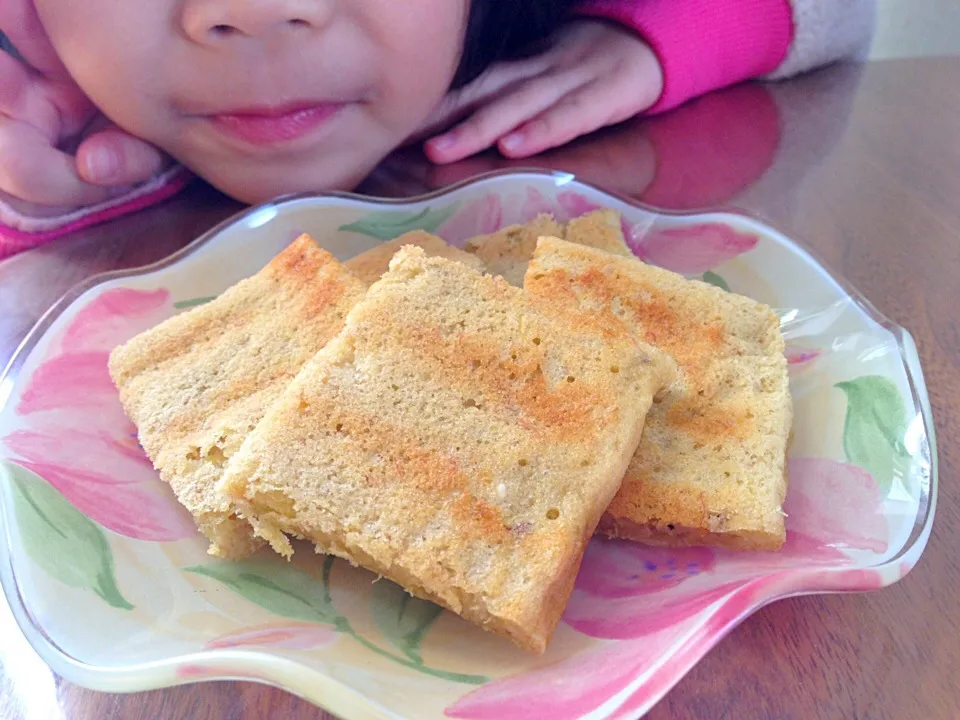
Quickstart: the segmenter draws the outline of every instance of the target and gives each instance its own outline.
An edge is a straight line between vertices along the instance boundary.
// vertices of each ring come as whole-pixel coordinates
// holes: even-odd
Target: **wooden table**
[[[669,207],[729,204],[755,212],[814,248],[832,268],[846,276],[887,315],[912,331],[919,347],[938,430],[941,486],[936,524],[925,557],[903,583],[869,595],[797,598],[776,603],[759,612],[724,639],[648,716],[654,719],[769,718],[844,718],[954,720],[960,716],[960,450],[960,289],[960,58],[884,62],[862,67],[837,67],[778,87],[744,86],[711,96],[664,117],[631,123],[529,163],[571,171],[600,186]],[[240,206],[199,184],[168,204],[0,263],[0,364],[4,363],[37,317],[70,286],[99,271],[143,265],[171,253]],[[282,691],[246,683],[211,683],[125,696],[87,691],[52,676],[11,626],[8,608],[0,605],[0,717],[21,720],[61,717],[73,720],[191,718],[330,718],[327,714]],[[432,168],[413,152],[387,163],[364,187],[369,193],[409,195],[509,163],[490,155],[448,168]]]

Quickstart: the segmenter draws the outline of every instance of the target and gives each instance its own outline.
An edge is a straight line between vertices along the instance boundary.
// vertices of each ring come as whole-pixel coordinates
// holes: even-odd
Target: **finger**
[[[136,184],[148,180],[158,174],[172,161],[152,145],[117,128],[113,127],[98,132],[85,139],[77,149],[76,164],[81,178],[90,183],[103,186]]]
[[[49,144],[54,145],[58,139],[60,120],[58,110],[46,98],[38,77],[21,63],[6,53],[0,52],[0,114],[32,125],[46,138]]]
[[[44,205],[53,205],[73,207],[96,204],[115,196],[127,188],[105,188],[85,182],[78,174],[75,158],[56,149],[35,129],[25,123],[7,118],[0,118],[0,157],[4,158],[0,166],[0,190],[28,202]]]
[[[499,140],[498,147],[503,154],[512,158],[524,158],[563,144],[605,126],[615,124],[631,117],[642,109],[642,102],[622,92],[619,83],[611,83],[601,79],[570,92],[539,115]]]
[[[2,208],[9,208],[18,213],[27,217],[36,219],[60,217],[74,210],[75,206],[41,205],[25,201],[1,191],[0,192],[0,217],[2,217]]]
[[[544,111],[578,86],[582,79],[577,73],[565,73],[555,76],[543,75],[524,83],[516,89],[480,108],[468,119],[447,133],[427,141],[425,151],[432,161],[439,163],[454,162],[492,146],[498,139]]]
[[[550,58],[542,54],[528,59],[499,63],[491,67],[475,80],[463,87],[448,93],[444,100],[421,127],[421,134],[425,136],[463,118],[480,106],[505,93],[525,81],[543,74],[549,66]]]
[[[57,127],[60,138],[67,137],[81,130],[93,113],[92,105],[75,83],[60,60],[39,20],[32,0],[0,0],[0,32],[4,33],[17,52],[31,66],[25,70],[34,77],[35,97],[45,97],[59,117]],[[45,120],[44,131],[49,133],[49,121]],[[16,61],[10,55],[3,53],[4,57]],[[0,72],[0,86],[5,77]]]
[[[32,0],[0,0],[0,29],[7,37],[16,49],[31,66],[48,77],[67,77],[67,72],[54,49],[38,17]]]
[[[57,144],[58,140],[79,132],[88,122],[94,111],[92,104],[68,77],[62,80],[48,79],[5,52],[0,52],[0,114],[31,124],[43,133],[51,144]]]

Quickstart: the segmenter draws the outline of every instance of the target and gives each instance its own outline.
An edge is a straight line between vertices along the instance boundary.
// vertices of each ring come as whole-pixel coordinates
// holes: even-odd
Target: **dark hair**
[[[476,78],[493,63],[521,58],[537,51],[561,23],[576,0],[472,0],[467,24],[463,54],[452,84],[452,89],[459,88]]]

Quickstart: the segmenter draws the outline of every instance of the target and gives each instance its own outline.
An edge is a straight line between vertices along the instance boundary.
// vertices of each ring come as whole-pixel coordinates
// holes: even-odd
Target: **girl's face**
[[[352,187],[423,122],[446,92],[459,62],[470,0],[46,0],[35,0],[38,13],[58,54],[85,93],[117,126],[162,148],[226,193],[250,203],[288,192]]]

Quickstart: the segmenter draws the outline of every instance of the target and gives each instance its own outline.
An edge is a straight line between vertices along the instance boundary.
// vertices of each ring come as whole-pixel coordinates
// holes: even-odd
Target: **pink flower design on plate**
[[[713,222],[668,229],[656,230],[651,233],[630,232],[627,236],[628,243],[638,257],[649,263],[686,275],[698,275],[715,268],[725,262],[754,248],[759,240],[755,235],[739,231],[724,223]]]
[[[648,232],[650,223],[642,222],[634,225],[624,216],[622,222],[624,237],[636,255],[647,262],[687,275],[699,275],[755,247],[758,241],[757,236],[740,231],[725,223],[714,222]],[[528,222],[541,213],[551,213],[558,222],[565,222],[602,207],[582,193],[561,190],[552,200],[534,188],[528,188],[523,192],[504,197],[491,193],[469,202],[438,228],[437,233],[450,244],[461,248],[470,238],[494,232],[508,225]]]
[[[330,644],[336,639],[337,633],[332,627],[309,623],[289,623],[287,624],[266,626],[255,628],[248,628],[238,632],[221,636],[207,643],[206,649],[220,649],[253,646],[305,650],[316,649]]]
[[[790,488],[785,506],[787,517],[787,543],[779,553],[736,553],[697,549],[658,549],[630,543],[595,539],[587,551],[574,593],[564,618],[569,625],[590,636],[609,638],[628,638],[645,636],[693,616],[747,580],[783,570],[828,566],[843,567],[852,564],[844,549],[883,553],[887,547],[888,524],[882,510],[883,496],[870,474],[854,465],[826,459],[802,458],[790,462]]]
[[[727,632],[751,612],[762,600],[786,594],[792,591],[813,588],[823,591],[850,589],[865,591],[878,589],[884,585],[883,578],[877,571],[868,569],[851,569],[840,571],[824,571],[804,578],[799,587],[794,576],[788,573],[774,574],[743,585],[712,612],[701,627],[680,646],[675,646],[664,664],[634,691],[612,716],[617,720],[635,718],[647,711],[675,685]]]
[[[613,717],[629,718],[645,711],[675,684],[725,633],[765,600],[804,590],[870,590],[884,586],[884,576],[875,569],[849,567],[851,561],[842,548],[883,552],[887,546],[887,525],[882,512],[883,496],[869,474],[855,466],[827,459],[803,458],[790,462],[791,487],[786,507],[788,514],[788,543],[780,553],[732,553],[704,548],[677,549],[655,548],[619,541],[594,539],[588,549],[563,621],[575,629],[590,636],[612,640],[566,660],[535,671],[496,680],[464,696],[447,710],[447,716],[480,720],[499,718],[576,718],[595,710],[619,695],[625,698],[619,708],[611,710]]]
[[[108,366],[109,352],[78,352],[55,356],[45,362],[36,369],[17,406],[17,412],[23,416],[52,410],[61,411],[65,409],[86,410],[91,415],[116,411],[120,406],[116,400],[116,390],[109,375]]]
[[[552,214],[558,221],[563,222],[597,207],[578,194],[569,192],[560,194],[555,202],[535,188],[529,187],[522,193],[514,193],[501,198],[498,194],[491,193],[471,201],[440,226],[437,231],[438,235],[450,244],[461,247],[469,240],[480,235],[490,234],[510,225],[526,223],[543,213]]]
[[[575,586],[597,597],[610,598],[620,598],[655,593],[677,587],[685,581],[711,569],[714,563],[715,553],[708,548],[675,549],[648,547],[633,543],[597,538],[587,548]]]
[[[584,716],[602,705],[655,663],[676,639],[680,631],[671,629],[656,636],[632,641],[604,644],[552,665],[529,672],[493,681],[467,694],[446,710],[447,717],[475,720],[571,720]]]
[[[649,225],[645,223],[631,224],[624,215],[622,222],[622,230],[627,243],[638,257],[648,262],[682,274],[699,275],[755,247],[758,241],[757,236],[739,231],[724,223],[704,223],[684,227],[648,232]],[[558,220],[567,221],[602,207],[578,192],[560,192],[557,197],[558,209],[554,212]]]
[[[817,360],[822,354],[820,350],[815,348],[807,348],[796,345],[790,344],[786,347],[785,355],[790,370],[799,370],[807,367]]]
[[[63,335],[60,348],[62,352],[76,353],[87,352],[110,352],[117,346],[128,340],[136,333],[154,326],[169,316],[169,292],[163,288],[150,292],[128,289],[115,289],[101,294],[88,305],[77,313]],[[131,334],[132,326],[137,329]]]
[[[582,717],[628,691],[621,705],[610,710],[612,718],[634,718],[646,711],[689,671],[692,666],[732,628],[764,600],[804,588],[797,585],[796,576],[782,572],[749,581],[721,586],[691,602],[682,620],[655,629],[643,636],[604,644],[552,665],[531,672],[499,679],[465,695],[446,711],[447,716],[475,720],[543,719],[562,720]],[[884,585],[880,574],[873,570],[852,569],[841,571],[824,571],[803,580],[823,590],[846,589],[872,590]],[[697,615],[718,601],[717,605],[704,618]]]
[[[209,664],[188,663],[177,666],[175,675],[178,679],[192,681],[205,679],[226,678],[234,679],[243,678],[258,681],[264,680],[262,675],[254,671],[248,670],[241,670],[230,667],[220,666]]]
[[[742,590],[729,598],[715,613],[710,616],[696,634],[678,647],[674,647],[667,661],[645,682],[638,687],[616,711],[613,717],[624,720],[640,716],[672,688],[693,666],[697,661],[711,649],[727,628],[732,627],[743,613],[749,612],[750,605],[753,601],[754,593]]]
[[[492,193],[470,202],[443,223],[437,230],[437,234],[448,243],[456,247],[463,247],[468,240],[477,236],[495,232],[503,226],[503,209],[499,195]]]
[[[884,497],[878,485],[869,472],[855,465],[827,459],[811,458],[796,458],[789,463],[790,489],[784,506],[788,529],[804,542],[822,548],[844,548],[882,553],[888,548],[888,530],[887,519],[883,512]]]
[[[600,208],[600,206],[594,203],[581,194],[570,191],[559,192],[553,200],[534,188],[527,188],[525,192],[513,194],[503,198],[502,205],[503,210],[502,221],[503,226],[526,223],[532,220],[541,214],[550,214],[559,222],[566,222],[571,219]]]
[[[556,215],[554,204],[535,188],[527,188],[518,211],[514,210],[515,202],[508,202],[509,213],[505,219],[505,224],[516,224],[529,222],[541,214],[546,213]]]
[[[575,589],[564,615],[564,621],[578,631],[593,637],[615,639],[627,639],[645,637],[685,622],[740,586],[741,580],[733,581],[718,585],[716,580],[705,579],[675,592],[651,593],[615,598],[609,598],[595,595],[588,589]]]
[[[558,222],[564,222],[602,207],[581,194],[570,191],[559,192],[554,200],[549,198],[537,189],[531,187],[520,193],[511,194],[504,197],[491,193],[469,202],[438,228],[437,234],[450,244],[461,247],[471,238],[495,232],[506,226],[525,223],[544,213],[553,215]],[[624,219],[624,233],[629,233],[629,226]]]
[[[599,209],[602,207],[587,198],[582,194],[568,191],[559,193],[557,197],[557,202],[560,210],[556,213],[558,220],[565,221],[576,218]]]
[[[834,460],[815,458],[794,458],[789,465],[789,488],[785,504],[787,540],[779,553],[726,553],[723,559],[724,569],[757,575],[781,569],[826,566],[843,567],[854,563],[845,550],[867,551],[882,554],[888,547],[888,523],[883,511],[884,496],[870,474],[858,466]]]
[[[136,440],[136,430],[124,414],[107,368],[109,350],[169,316],[172,311],[167,290],[148,292],[124,289],[106,291],[78,311],[57,341],[52,355],[34,371],[16,407],[18,427],[0,439],[17,463],[45,479],[83,513],[106,528],[126,536],[149,541],[173,541],[196,534],[194,524],[157,475]]]

